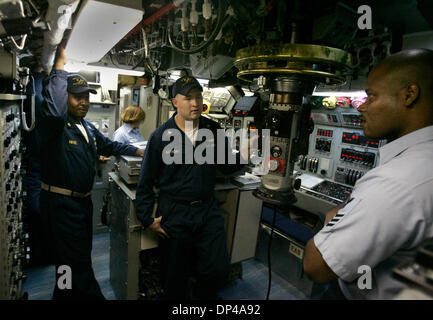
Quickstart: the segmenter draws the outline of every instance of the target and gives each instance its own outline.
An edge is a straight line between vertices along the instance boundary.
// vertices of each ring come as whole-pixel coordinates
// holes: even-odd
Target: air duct
[[[72,15],[76,10],[81,0],[48,0],[48,4],[49,4],[45,19],[50,26],[50,30],[44,33],[44,41],[41,60],[42,65],[45,70],[48,70],[52,67],[57,46],[59,45],[63,38],[64,33],[66,29],[72,29]]]

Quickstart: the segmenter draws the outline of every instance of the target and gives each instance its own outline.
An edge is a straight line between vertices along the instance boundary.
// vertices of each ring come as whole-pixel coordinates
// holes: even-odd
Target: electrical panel
[[[330,208],[323,209],[323,201],[333,206],[341,203],[349,197],[356,181],[377,165],[379,161],[378,148],[387,142],[383,140],[372,139],[365,136],[361,126],[360,113],[354,108],[345,108],[337,107],[332,110],[328,110],[322,107],[317,107],[312,110],[311,117],[314,123],[314,129],[309,138],[308,154],[299,156],[298,160],[295,164],[295,171],[305,175],[301,176],[308,183],[302,183],[300,189],[295,193],[298,198],[307,195],[312,199],[321,199],[321,203],[317,205],[317,211],[323,212]],[[310,177],[312,182],[308,184]]]
[[[28,241],[28,234],[24,234],[23,230],[22,215],[22,183],[21,179],[20,118],[20,106],[21,100],[17,100],[19,96],[14,96],[7,94],[2,94],[0,97],[0,212],[0,300],[13,300],[21,298],[22,283],[25,277],[23,270],[23,265],[30,259]]]

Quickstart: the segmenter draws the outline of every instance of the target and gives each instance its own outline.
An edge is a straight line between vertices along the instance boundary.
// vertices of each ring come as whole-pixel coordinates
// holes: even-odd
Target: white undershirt
[[[193,145],[195,147],[197,136],[198,131],[198,127],[196,127],[196,128],[187,132],[185,132],[186,135],[189,139]]]
[[[88,138],[87,133],[82,124],[81,123],[79,124],[77,123],[76,125],[80,131],[81,131],[85,138],[87,142],[88,143],[89,143],[89,139]]]

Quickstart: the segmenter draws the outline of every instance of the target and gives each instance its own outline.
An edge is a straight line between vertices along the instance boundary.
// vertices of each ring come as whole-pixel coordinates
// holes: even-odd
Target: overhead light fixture
[[[203,86],[208,86],[209,80],[207,79],[197,78],[197,81]]]
[[[135,76],[139,76],[140,77],[144,75],[144,72],[142,71],[132,70],[128,69],[116,68],[106,67],[90,65],[86,65],[85,68],[87,70],[103,72],[106,71],[106,72],[110,72],[118,74]]]
[[[66,46],[66,54],[69,59],[81,62],[89,63],[98,61],[110,50],[132,29],[141,21],[143,14],[140,0],[127,1],[128,5],[134,2],[134,8],[117,5],[101,1],[91,0],[87,0],[82,5],[80,9],[70,37]],[[123,2],[117,1],[120,5]]]
[[[175,75],[171,74],[169,77],[169,79],[175,81],[179,79],[181,77],[179,75]]]
[[[357,90],[359,91],[332,91],[324,92],[326,91],[320,92],[313,92],[312,96],[328,96],[347,97],[367,97],[367,93],[366,95],[365,91]]]
[[[217,94],[221,94],[230,93],[225,87],[214,87],[216,88],[212,88],[206,89],[213,92]]]
[[[65,66],[65,70],[71,73],[75,73],[80,71],[81,70],[93,71],[104,72],[112,74],[116,76],[119,74],[125,75],[136,76],[140,77],[144,75],[143,71],[132,70],[128,69],[118,68],[105,67],[101,66],[87,65],[88,64],[68,60],[67,64]]]
[[[199,83],[203,86],[207,86],[209,82],[209,80],[208,79],[196,78]],[[180,77],[181,76],[175,73],[170,73],[169,78],[171,80],[175,81],[179,79]]]

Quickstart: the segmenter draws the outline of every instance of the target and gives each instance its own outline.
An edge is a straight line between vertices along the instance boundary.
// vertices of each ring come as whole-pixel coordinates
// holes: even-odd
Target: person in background
[[[145,118],[145,113],[139,106],[129,105],[124,111],[121,115],[121,119],[124,124],[116,130],[113,135],[113,141],[124,143],[132,143],[144,141],[144,139],[140,133],[138,127],[139,129],[140,124],[144,122]]]

